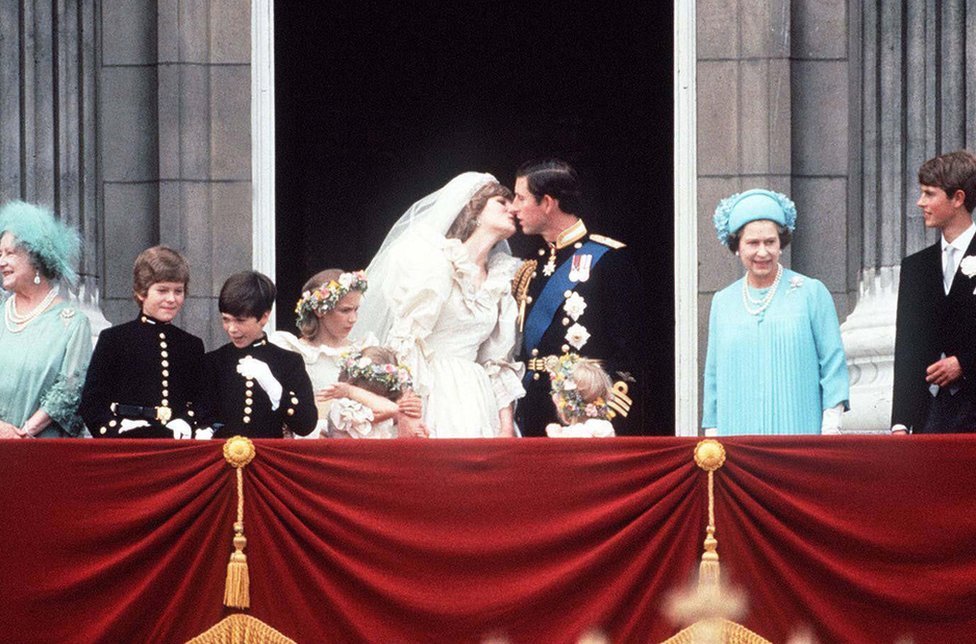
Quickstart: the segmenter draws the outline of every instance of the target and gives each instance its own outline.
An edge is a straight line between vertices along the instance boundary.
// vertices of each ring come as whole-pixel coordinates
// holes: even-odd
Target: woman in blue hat
[[[762,189],[752,189],[726,198],[719,203],[714,218],[719,240],[739,257],[745,269],[744,277],[714,295],[710,312],[708,345],[704,378],[703,426],[706,435],[839,433],[843,411],[848,409],[849,379],[837,315],[831,295],[821,282],[785,268],[779,262],[783,249],[789,244],[796,220],[796,207],[786,195]]]

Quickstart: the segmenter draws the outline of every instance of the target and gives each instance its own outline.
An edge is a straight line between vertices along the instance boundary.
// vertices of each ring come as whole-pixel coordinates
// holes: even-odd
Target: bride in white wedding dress
[[[489,174],[469,172],[457,176],[441,189],[413,204],[394,226],[366,271],[371,284],[384,295],[365,300],[354,333],[374,332],[412,371],[415,390],[424,401],[424,420],[432,438],[514,436],[513,403],[525,393],[521,385],[522,365],[513,361],[517,310],[510,284],[520,261],[512,256],[506,241],[516,230],[513,216],[507,211],[512,193]]]

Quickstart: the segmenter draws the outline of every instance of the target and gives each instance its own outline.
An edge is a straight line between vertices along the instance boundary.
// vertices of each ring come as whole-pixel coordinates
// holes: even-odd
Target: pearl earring
[[[39,274],[39,271],[35,270],[35,275],[33,279],[33,283],[36,285],[40,285],[41,281]]]

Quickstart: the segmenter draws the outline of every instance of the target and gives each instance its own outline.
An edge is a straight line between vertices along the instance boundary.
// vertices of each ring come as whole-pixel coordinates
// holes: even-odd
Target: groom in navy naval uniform
[[[644,314],[635,294],[640,292],[638,271],[624,243],[588,231],[580,217],[581,190],[577,172],[565,161],[553,159],[524,163],[516,172],[515,197],[511,207],[525,235],[539,235],[537,255],[523,263],[515,277],[513,292],[520,308],[519,319],[524,331],[519,355],[528,368],[523,382],[527,395],[517,403],[516,421],[523,436],[546,436],[545,425],[558,421],[550,393],[550,381],[545,362],[568,352],[600,360],[614,383],[614,392],[608,403],[615,416],[611,419],[616,435],[641,434],[636,407],[641,398],[637,375],[642,354],[640,335]]]
[[[937,243],[905,258],[901,265],[897,310],[892,417],[892,433],[951,433],[976,431],[976,272],[976,227],[973,223],[972,213],[976,200],[976,156],[966,151],[955,151],[927,160],[919,169],[920,198],[916,204],[922,209],[925,227],[939,229],[942,236]]]

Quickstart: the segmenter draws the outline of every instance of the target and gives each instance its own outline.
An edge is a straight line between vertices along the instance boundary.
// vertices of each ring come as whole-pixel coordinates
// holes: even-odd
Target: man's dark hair
[[[255,271],[244,271],[233,275],[226,280],[221,289],[218,302],[218,306],[220,313],[244,318],[251,317],[258,319],[271,310],[276,296],[276,288],[272,280],[263,274]]]
[[[529,191],[538,202],[544,195],[548,195],[557,200],[562,211],[569,214],[578,215],[581,209],[582,192],[578,175],[575,169],[567,162],[557,159],[532,160],[522,164],[516,171],[516,178],[524,177]]]

